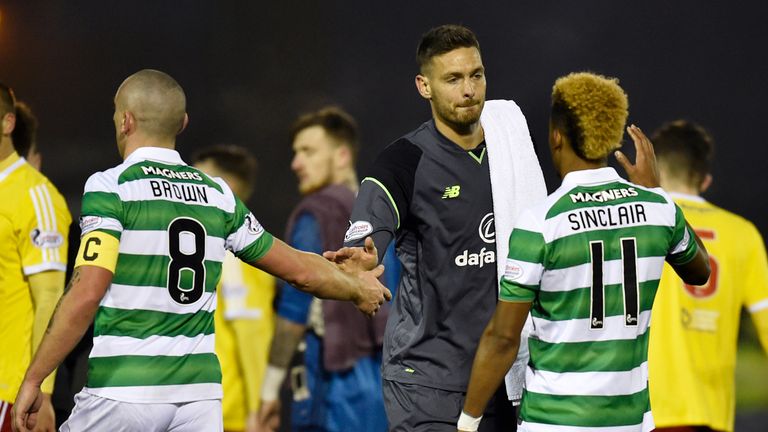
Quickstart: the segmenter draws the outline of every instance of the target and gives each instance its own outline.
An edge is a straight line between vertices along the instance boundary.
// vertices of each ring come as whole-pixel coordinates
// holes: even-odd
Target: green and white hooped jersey
[[[243,260],[249,263],[263,256],[271,247],[273,239],[221,179],[213,179],[184,163],[176,151],[158,148],[140,148],[130,155],[120,166],[92,175],[87,181],[82,202],[81,223],[82,236],[97,229],[119,239],[119,253],[112,283],[101,302],[95,318],[93,348],[90,354],[88,378],[85,391],[106,398],[129,402],[173,403],[222,398],[221,371],[214,349],[214,313],[216,305],[216,290],[227,249]]]
[[[624,180],[611,167],[568,173],[561,187],[541,204],[522,212],[509,239],[509,254],[500,292],[500,301],[533,301],[531,311],[533,327],[529,340],[530,357],[521,409],[522,431],[570,432],[602,431],[621,432],[653,430],[648,393],[647,354],[650,314],[665,259],[674,263],[686,263],[695,256],[698,249],[681,211],[663,190],[644,188]]]

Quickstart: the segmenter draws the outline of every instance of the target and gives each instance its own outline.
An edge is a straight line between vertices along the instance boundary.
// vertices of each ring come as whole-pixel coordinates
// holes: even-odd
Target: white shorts
[[[181,403],[137,403],[123,402],[104,398],[81,391],[75,397],[75,406],[69,418],[60,428],[60,432],[102,431],[107,432],[218,432],[223,432],[222,407],[220,400],[209,400]]]

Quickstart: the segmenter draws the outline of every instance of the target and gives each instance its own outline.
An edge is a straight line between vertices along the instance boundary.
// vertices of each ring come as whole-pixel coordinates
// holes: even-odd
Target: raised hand
[[[336,264],[342,270],[351,274],[357,274],[364,271],[369,271],[375,269],[378,263],[378,253],[372,237],[366,237],[364,247],[344,247],[336,251],[327,251],[323,253],[323,257]]]
[[[622,151],[615,151],[615,157],[627,173],[630,181],[639,185],[651,188],[660,187],[659,172],[652,143],[637,126],[632,125],[627,128],[627,131],[634,141],[636,152],[636,163],[633,165]]]

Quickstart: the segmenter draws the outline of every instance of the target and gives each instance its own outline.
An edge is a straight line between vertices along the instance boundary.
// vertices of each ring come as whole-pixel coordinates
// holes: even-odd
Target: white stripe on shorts
[[[0,428],[1,430],[4,425],[4,424],[8,407],[8,403],[3,401],[0,401]]]

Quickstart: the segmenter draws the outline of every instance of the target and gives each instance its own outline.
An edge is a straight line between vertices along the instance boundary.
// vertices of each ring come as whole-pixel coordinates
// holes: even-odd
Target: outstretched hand
[[[374,316],[384,302],[391,300],[392,296],[390,291],[380,282],[379,277],[384,273],[384,266],[380,265],[371,270],[358,273],[358,277],[362,282],[360,292],[353,301],[355,305],[361,312],[370,317]]]
[[[392,296],[390,291],[380,282],[379,277],[384,273],[384,265],[378,265],[378,252],[372,237],[366,237],[363,247],[344,247],[336,251],[327,251],[322,254],[326,259],[332,262],[341,270],[351,275],[357,276],[361,282],[358,294],[353,301],[355,305],[361,312],[370,317],[374,316],[384,302],[391,300]]]
[[[351,274],[357,274],[364,271],[369,271],[375,269],[378,263],[378,252],[373,240],[370,236],[365,239],[364,247],[343,247],[336,251],[327,251],[323,253],[323,257],[336,264],[341,270]]]
[[[636,163],[633,165],[622,151],[615,151],[615,157],[626,172],[631,182],[643,186],[653,188],[660,187],[659,172],[652,143],[636,125],[627,126],[627,131],[634,141],[636,152]]]

